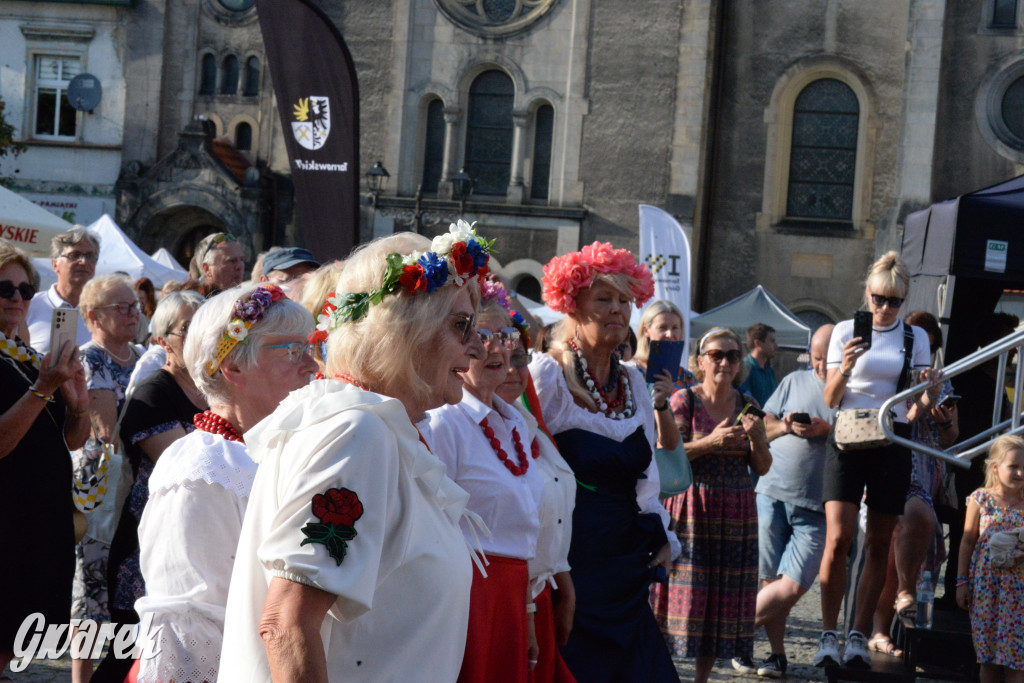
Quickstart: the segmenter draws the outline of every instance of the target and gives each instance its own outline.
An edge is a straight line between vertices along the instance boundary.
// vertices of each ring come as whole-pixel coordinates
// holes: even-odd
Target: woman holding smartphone
[[[871,666],[867,634],[884,584],[891,536],[904,506],[912,472],[910,450],[890,444],[875,449],[839,450],[833,433],[827,441],[823,491],[827,527],[826,544],[820,572],[823,629],[814,665],[840,664],[865,667]],[[878,409],[890,397],[917,379],[901,384],[904,367],[909,366],[924,379],[934,380],[939,374],[931,370],[928,338],[923,328],[906,326],[899,319],[899,311],[909,287],[909,272],[895,251],[884,254],[869,270],[864,291],[865,303],[871,318],[870,330],[855,330],[855,320],[841,321],[832,332],[827,359],[826,404],[841,411],[851,409]],[[868,511],[864,547],[865,562],[857,587],[853,622],[845,643],[845,653],[840,658],[837,619],[846,584],[846,564],[865,487]],[[912,406],[898,405],[894,408],[894,427],[898,436],[911,437],[910,423],[933,406],[938,385],[918,396]]]
[[[772,460],[757,400],[737,389],[742,379],[742,345],[736,333],[726,328],[714,328],[701,338],[691,364],[700,384],[674,393],[670,402],[684,448],[693,470],[693,484],[687,491],[664,501],[672,519],[670,528],[678,537],[683,550],[670,570],[667,583],[652,586],[651,600],[655,615],[675,657],[696,657],[696,682],[707,681],[716,658],[734,658],[749,663],[753,655],[755,610],[758,585],[758,534],[756,504],[748,466],[759,476],[767,473]]]

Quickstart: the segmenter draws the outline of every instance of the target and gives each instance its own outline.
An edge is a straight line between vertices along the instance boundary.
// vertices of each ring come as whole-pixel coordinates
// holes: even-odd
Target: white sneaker
[[[840,662],[838,635],[833,631],[824,631],[819,640],[819,647],[813,661],[814,667],[837,666]]]
[[[871,664],[871,656],[867,646],[867,641],[864,635],[857,631],[850,631],[846,639],[845,648],[842,661],[843,666],[863,668],[870,668]]]

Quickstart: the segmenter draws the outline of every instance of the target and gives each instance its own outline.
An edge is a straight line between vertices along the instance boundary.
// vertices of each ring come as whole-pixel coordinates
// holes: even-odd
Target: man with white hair
[[[205,296],[210,297],[222,291],[240,285],[244,276],[244,260],[240,244],[235,236],[220,232],[205,237],[197,246],[194,256],[194,260],[198,268]]]
[[[59,308],[72,308],[77,309],[80,295],[84,286],[95,274],[100,248],[100,238],[83,226],[76,225],[51,240],[51,264],[58,281],[48,289],[37,293],[32,299],[26,318],[30,339],[29,343],[41,356],[50,351],[50,339],[52,310]],[[91,339],[91,334],[80,315],[76,333],[76,345],[82,346]]]

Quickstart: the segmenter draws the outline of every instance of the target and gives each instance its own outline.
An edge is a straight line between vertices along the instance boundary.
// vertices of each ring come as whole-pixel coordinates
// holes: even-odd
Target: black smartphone
[[[940,401],[939,405],[940,407],[951,408],[955,406],[961,398],[961,396],[954,394],[948,394]]]
[[[867,343],[867,348],[871,348],[872,328],[872,312],[857,310],[854,315],[854,324],[853,337],[861,337],[862,343]]]
[[[811,424],[811,419],[808,413],[801,412],[797,412],[792,414],[792,421],[803,424]]]
[[[745,414],[750,414],[763,419],[765,416],[765,412],[750,403],[747,403],[735,420],[734,425],[739,425],[742,419]]]

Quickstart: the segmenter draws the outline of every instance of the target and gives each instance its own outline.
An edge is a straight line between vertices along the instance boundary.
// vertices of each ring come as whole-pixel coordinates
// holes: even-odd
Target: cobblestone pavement
[[[817,640],[820,633],[820,601],[819,585],[817,582],[795,607],[788,620],[787,639],[787,653],[789,668],[786,680],[791,683],[818,682],[827,680],[823,670],[810,665],[817,648]],[[66,656],[59,660],[34,662],[22,673],[6,673],[14,683],[66,683],[71,680],[70,659]],[[762,681],[767,680],[751,675],[741,675],[733,670],[729,661],[719,660],[711,676],[710,681]],[[694,676],[694,660],[681,659],[676,662],[681,681],[692,681]],[[767,656],[769,649],[762,629],[756,635],[754,661],[760,661]]]

